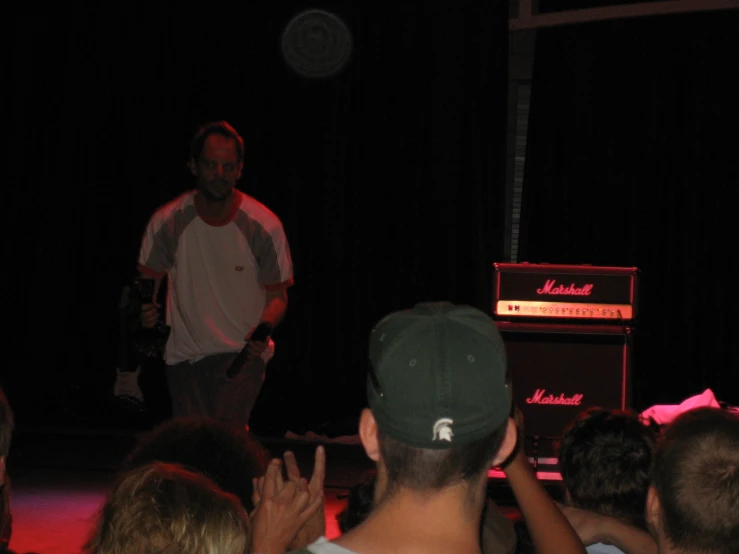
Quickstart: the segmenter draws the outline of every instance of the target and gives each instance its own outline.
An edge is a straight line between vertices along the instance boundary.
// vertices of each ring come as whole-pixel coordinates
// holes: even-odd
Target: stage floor
[[[10,547],[11,551],[18,554],[78,554],[90,531],[96,513],[104,499],[115,473],[91,470],[24,469],[14,468],[12,508],[14,520],[13,531]],[[337,488],[326,488],[326,511],[327,535],[332,538],[340,534],[335,516],[344,508],[345,502],[341,496],[347,491]]]
[[[137,431],[93,431],[47,428],[19,430],[12,445],[8,468],[12,484],[13,533],[10,545],[11,551],[17,554],[78,554],[91,529],[92,522],[114,479],[116,469],[135,442]],[[327,443],[326,503],[327,536],[334,537],[339,533],[336,516],[346,505],[346,495],[351,487],[372,473],[373,465],[358,444]],[[288,449],[293,451],[304,474],[310,472],[316,442],[281,438],[264,438],[263,443],[275,457]],[[515,501],[502,475],[491,471],[489,482],[489,494],[508,517],[519,517]],[[551,482],[553,496],[557,494],[556,483]]]

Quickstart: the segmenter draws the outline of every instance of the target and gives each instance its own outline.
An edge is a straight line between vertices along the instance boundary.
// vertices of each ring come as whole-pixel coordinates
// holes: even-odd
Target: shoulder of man
[[[240,191],[241,197],[240,210],[244,212],[247,216],[255,220],[265,228],[269,230],[278,229],[282,229],[282,222],[276,214],[265,205],[256,199]]]
[[[182,212],[186,210],[191,206],[194,211],[194,189],[181,194],[173,199],[158,207],[151,215],[149,221],[149,226],[157,227],[175,216],[178,212]]]
[[[152,217],[168,215],[178,210],[181,210],[190,205],[194,205],[194,196],[196,191],[194,190],[189,190],[180,194],[174,198],[161,205],[154,210]]]

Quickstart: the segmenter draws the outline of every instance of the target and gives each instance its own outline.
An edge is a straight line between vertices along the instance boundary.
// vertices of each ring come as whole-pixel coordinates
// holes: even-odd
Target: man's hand
[[[256,486],[252,497],[258,502],[251,515],[252,523],[252,552],[262,554],[280,554],[286,552],[301,528],[318,512],[322,514],[323,497],[322,493],[313,498],[304,479],[297,483],[291,480],[283,481],[280,459],[273,459],[264,476],[255,481]]]
[[[156,324],[159,318],[159,312],[160,304],[156,303],[142,304],[141,307],[141,315],[140,313],[141,325],[145,328],[153,328]]]
[[[270,340],[265,341],[251,340],[251,337],[256,327],[248,332],[246,336],[248,357],[247,358],[248,361],[261,357],[262,354],[266,349]]]
[[[319,445],[316,449],[313,472],[310,481],[307,486],[310,496],[311,503],[318,499],[320,503],[319,509],[305,523],[300,529],[290,545],[290,550],[298,550],[310,544],[325,534],[325,508],[323,500],[326,460],[324,447]],[[284,455],[285,467],[288,480],[297,483],[306,482],[301,476],[294,454],[288,450]]]
[[[519,435],[519,440],[523,441],[525,437],[524,429],[525,427],[525,422],[524,415],[517,404],[514,404],[514,420],[516,424]]]
[[[528,460],[525,454],[524,447],[525,442],[524,425],[524,416],[517,404],[512,405],[512,416],[516,426],[517,440],[511,453],[506,460],[501,463],[499,467],[505,471],[507,467],[514,463],[528,463]]]
[[[285,467],[288,481],[295,483],[299,490],[307,490],[310,495],[309,505],[312,505],[315,501],[319,502],[317,511],[305,523],[299,530],[289,546],[290,551],[299,549],[310,544],[325,534],[325,506],[323,501],[325,476],[326,459],[324,447],[319,445],[316,449],[313,472],[309,484],[300,474],[294,454],[290,451],[284,452]],[[256,506],[261,502],[261,492],[264,487],[265,477],[253,478],[253,485],[252,502]],[[282,475],[278,475],[278,483],[282,483]]]

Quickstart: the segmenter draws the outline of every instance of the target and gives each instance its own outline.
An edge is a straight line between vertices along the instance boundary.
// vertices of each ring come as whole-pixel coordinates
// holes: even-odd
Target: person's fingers
[[[289,480],[297,482],[301,478],[299,469],[294,453],[290,451],[286,451],[283,456],[284,460],[286,473]]]
[[[323,505],[324,495],[323,490],[319,493],[308,497],[300,514],[301,527],[304,524],[320,510]]]
[[[311,493],[315,495],[320,491],[323,491],[325,479],[326,463],[326,459],[325,448],[320,444],[316,449],[313,472],[311,477],[310,486]]]
[[[307,489],[299,490],[296,483],[291,481],[287,483],[292,487],[293,495],[292,507],[296,514],[300,514],[301,526],[307,519],[303,520],[302,516],[306,506],[308,505],[311,499],[311,495]]]
[[[247,347],[247,350],[251,356],[256,357],[260,356],[264,350],[263,348],[262,348],[258,345],[250,341]]]
[[[258,505],[261,497],[260,492],[262,486],[262,482],[263,478],[253,477],[252,480],[252,503],[255,507]]]
[[[273,459],[268,466],[267,470],[263,478],[263,485],[261,489],[261,494],[266,498],[271,498],[277,495],[282,488],[281,463],[279,459]]]
[[[294,513],[300,513],[306,503],[302,500],[302,496],[308,494],[303,492],[298,492],[298,487],[296,482],[288,480],[284,482],[284,486],[279,491],[276,496],[276,501],[289,505],[289,509]]]
[[[275,482],[276,488],[275,493],[278,494],[283,489],[285,482],[283,476],[282,461],[277,459],[278,466],[278,470],[275,476]]]

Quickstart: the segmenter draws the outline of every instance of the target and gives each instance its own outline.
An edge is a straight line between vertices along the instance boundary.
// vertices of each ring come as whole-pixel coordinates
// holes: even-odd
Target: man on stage
[[[283,319],[288,303],[287,290],[293,283],[293,270],[289,246],[281,221],[266,206],[234,187],[243,170],[244,142],[234,128],[224,121],[205,124],[193,138],[188,166],[195,179],[195,189],[185,193],[157,209],[150,219],[142,240],[138,262],[140,276],[155,278],[154,299],[163,277],[167,276],[166,322],[171,328],[164,355],[174,417],[200,415],[246,425],[263,382],[266,363],[275,352],[272,339],[247,341],[260,322],[273,328]],[[142,305],[142,326],[153,328],[159,319],[158,303]],[[231,368],[245,345],[248,353],[242,366]]]

